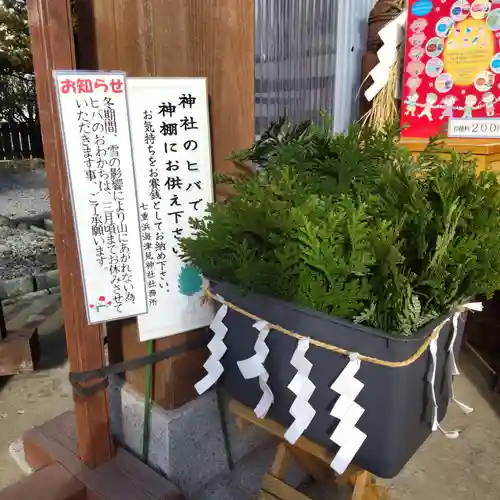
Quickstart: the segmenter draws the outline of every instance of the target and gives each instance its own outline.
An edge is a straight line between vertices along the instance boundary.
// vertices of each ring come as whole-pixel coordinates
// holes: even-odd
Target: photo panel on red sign
[[[408,18],[405,51],[401,123],[404,127],[402,136],[408,138],[427,138],[439,134],[446,134],[451,119],[500,118],[500,29],[500,0],[409,0]]]

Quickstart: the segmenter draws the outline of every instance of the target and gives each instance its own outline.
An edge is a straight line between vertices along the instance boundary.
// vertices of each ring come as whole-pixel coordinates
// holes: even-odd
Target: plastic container
[[[354,464],[382,478],[391,478],[397,475],[431,433],[432,402],[429,383],[427,379],[432,360],[428,349],[417,361],[407,367],[391,368],[363,362],[356,377],[366,385],[356,400],[366,410],[357,425],[368,437],[354,459]],[[230,302],[270,322],[301,334],[351,351],[389,361],[403,361],[413,355],[436,326],[447,317],[442,317],[427,325],[411,338],[395,338],[379,330],[358,325],[280,300],[256,294],[247,294],[231,284],[214,282],[212,290]],[[252,326],[254,321],[230,309],[223,323],[229,328],[225,340],[228,349],[221,361],[225,370],[221,380],[222,387],[230,396],[245,405],[254,408],[260,400],[262,393],[257,379],[244,380],[236,363],[253,355],[257,332]],[[346,357],[312,345],[306,355],[313,365],[310,378],[317,387],[310,400],[317,413],[304,435],[311,440],[336,452],[336,445],[329,439],[339,421],[329,415],[338,395],[329,388],[348,362]],[[295,396],[287,387],[296,372],[290,361],[297,344],[296,340],[272,329],[266,342],[270,350],[265,366],[270,375],[269,384],[274,396],[274,402],[267,416],[287,427],[294,421],[289,412]],[[439,420],[444,419],[450,398],[451,381],[446,369],[447,351],[452,334],[451,320],[442,329],[439,337],[435,386]],[[462,340],[464,322],[461,322],[455,346],[457,356]]]

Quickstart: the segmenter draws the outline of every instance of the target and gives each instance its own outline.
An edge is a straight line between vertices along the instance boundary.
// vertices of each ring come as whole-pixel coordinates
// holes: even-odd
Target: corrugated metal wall
[[[362,58],[365,52],[367,36],[367,29],[369,14],[377,0],[348,0],[339,2],[337,18],[338,29],[336,34],[337,44],[336,71],[333,109],[334,121],[334,128],[336,132],[344,131],[352,121],[358,118],[359,104],[358,93],[360,85]]]
[[[285,115],[294,123],[308,119],[319,120],[320,110],[327,110],[334,118],[335,131],[345,130],[350,122],[358,117],[357,95],[360,81],[361,60],[366,42],[366,29],[369,12],[377,0],[255,0],[255,29],[256,131],[257,135],[273,120]]]

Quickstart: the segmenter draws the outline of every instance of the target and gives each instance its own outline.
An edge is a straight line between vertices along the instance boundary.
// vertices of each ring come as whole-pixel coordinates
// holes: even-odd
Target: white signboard
[[[448,137],[469,138],[500,138],[500,118],[452,118],[449,120]]]
[[[189,218],[203,218],[208,203],[213,202],[213,190],[207,91],[205,78],[127,78],[127,93],[133,152],[136,174],[148,305],[149,313],[138,318],[139,336],[143,341],[177,334],[209,325],[213,318],[212,305],[203,300],[203,280],[197,269],[183,262],[180,257],[179,240],[191,234]]]
[[[79,251],[88,321],[93,324],[143,314],[147,309],[137,201],[128,121],[124,74],[74,71],[55,71],[54,75],[58,98],[60,115]]]

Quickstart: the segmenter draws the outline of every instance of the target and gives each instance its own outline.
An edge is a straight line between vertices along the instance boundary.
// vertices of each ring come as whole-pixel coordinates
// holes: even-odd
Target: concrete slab
[[[273,440],[254,451],[238,463],[233,473],[220,476],[211,482],[199,495],[199,500],[250,500],[256,498],[261,488],[262,478],[269,469],[274,459],[277,442]],[[351,500],[353,490],[347,486],[338,487],[338,485],[325,483],[299,489],[308,495],[314,500]],[[306,479],[299,469],[292,468],[287,478],[287,483],[295,487]]]
[[[35,325],[47,332],[55,331],[62,327],[61,304],[61,293],[50,294],[42,295],[33,300],[28,301],[20,300],[4,307],[4,311],[7,325],[7,331],[12,330],[17,330]],[[48,322],[46,326],[42,324]]]
[[[263,475],[265,474],[273,462],[276,444],[273,439],[269,444],[263,446],[257,449],[246,457],[236,466],[235,471],[231,474],[224,474],[220,476],[207,485],[205,489],[199,493],[199,500],[246,500],[255,498],[259,491]]]
[[[451,405],[450,410],[444,424],[445,429],[461,429],[461,437],[456,440],[449,440],[440,433],[434,434],[417,453],[397,478],[388,482],[391,500],[427,500],[431,499],[448,500],[462,499],[473,500],[498,500],[500,496],[500,429],[500,398],[489,390],[484,380],[471,363],[471,358],[463,351],[459,364],[464,375],[458,377],[455,383],[456,397],[476,410],[471,415],[464,415],[455,405]]]

